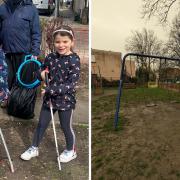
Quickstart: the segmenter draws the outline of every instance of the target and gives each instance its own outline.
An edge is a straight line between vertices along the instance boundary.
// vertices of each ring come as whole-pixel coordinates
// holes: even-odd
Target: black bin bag
[[[8,101],[8,105],[7,110],[8,114],[13,116],[25,119],[29,119],[34,117],[34,111],[36,99],[37,89],[27,89],[23,87],[15,85],[11,90],[10,95]]]

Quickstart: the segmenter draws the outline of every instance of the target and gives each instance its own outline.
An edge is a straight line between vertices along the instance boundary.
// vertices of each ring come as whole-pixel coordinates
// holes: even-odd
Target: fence
[[[165,89],[170,90],[177,92],[180,92],[180,84],[174,83],[166,83],[160,82],[158,85],[158,87]]]

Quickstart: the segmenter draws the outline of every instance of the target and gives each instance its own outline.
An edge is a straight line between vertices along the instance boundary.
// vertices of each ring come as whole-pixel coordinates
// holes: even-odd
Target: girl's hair
[[[71,40],[72,42],[74,39],[74,33],[71,27],[70,27],[66,25],[61,25],[60,27],[56,28],[54,32],[53,33],[53,42],[55,38],[57,35],[65,36],[68,36]]]

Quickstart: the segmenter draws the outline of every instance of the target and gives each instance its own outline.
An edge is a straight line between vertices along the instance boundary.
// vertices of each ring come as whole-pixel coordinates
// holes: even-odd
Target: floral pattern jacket
[[[6,99],[8,98],[9,91],[8,88],[8,83],[7,79],[8,73],[8,69],[7,64],[5,60],[5,55],[2,49],[0,49],[0,102],[1,102]]]

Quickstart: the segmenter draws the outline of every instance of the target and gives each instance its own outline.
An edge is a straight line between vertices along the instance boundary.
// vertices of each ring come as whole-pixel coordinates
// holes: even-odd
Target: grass
[[[180,103],[180,93],[175,92],[162,89],[158,88],[138,88],[134,89],[127,89],[123,90],[122,96],[121,99],[121,106],[120,117],[118,126],[116,130],[122,130],[124,125],[126,121],[123,116],[123,107],[127,106],[130,104],[134,104],[136,105],[140,103],[149,103],[153,102],[153,103],[161,101],[162,102],[170,102],[174,101],[178,103]],[[114,123],[113,125],[114,120],[114,116],[116,109],[116,105],[117,93],[113,95],[101,97],[99,99],[92,102],[92,116],[94,120],[103,121],[105,122],[103,126],[103,130],[104,131],[112,131],[114,128]],[[98,127],[94,127],[95,129],[102,128],[102,127],[96,126]],[[113,88],[109,89],[112,90],[112,89]]]
[[[130,103],[140,103],[147,102],[145,103],[152,102],[160,101],[164,102],[173,101],[180,102],[180,93],[166,90],[158,88],[138,88],[134,89],[127,89],[123,90],[121,100],[121,105],[123,106]],[[109,112],[115,110],[117,97],[117,93],[113,95],[100,97],[100,98],[92,102],[92,115],[95,116],[101,113],[102,112]]]
[[[161,101],[165,102],[170,101],[175,101],[180,102],[180,93],[172,91],[170,91],[158,88],[135,88],[137,89],[133,89],[125,90],[123,92],[122,101],[123,103],[140,102],[144,102]]]
[[[119,120],[118,128],[115,132],[114,127],[114,117],[116,109],[116,102],[117,94],[105,96],[100,97],[92,101],[92,171],[93,179],[103,179],[114,178],[119,177],[119,178],[127,176],[131,177],[135,176],[147,178],[152,177],[158,173],[156,167],[149,166],[148,161],[141,156],[141,151],[139,147],[129,152],[133,152],[133,156],[132,162],[127,156],[126,152],[121,145],[121,141],[124,137],[128,139],[123,133],[126,128],[129,130],[132,125],[129,119],[126,119],[123,109],[127,108],[129,105],[138,106],[139,104],[148,103],[164,102],[169,103],[174,101],[175,102],[180,103],[180,93],[175,92],[157,88],[138,88],[134,89],[127,89],[123,90],[121,101],[120,119]],[[151,153],[152,157],[148,160],[154,162],[159,162],[164,155],[163,155],[161,150],[157,149],[157,151],[155,150]],[[132,142],[127,145],[127,150],[136,147]],[[174,174],[179,178],[180,174],[177,170]],[[132,163],[130,164],[126,164],[127,161]],[[114,90],[111,87],[110,91]],[[106,88],[105,92],[109,91]],[[133,174],[128,174],[128,172]]]
[[[121,99],[121,107],[119,123],[117,128],[116,131],[123,130],[124,124],[127,123],[127,122],[123,115],[123,107],[130,105],[128,104],[132,104],[136,105],[142,103],[149,103],[153,102],[153,103],[161,101],[162,102],[171,102],[176,101],[174,102],[180,103],[180,93],[175,92],[162,89],[158,88],[138,88],[134,89],[127,89],[123,90],[122,96]],[[115,95],[104,96],[92,102],[92,116],[94,120],[99,122],[103,121],[103,127],[101,126],[94,126],[95,129],[102,129],[103,132],[109,131],[109,132],[114,130],[114,117],[116,109],[116,106],[117,94],[113,94]],[[113,88],[109,89],[112,90],[112,89]]]

